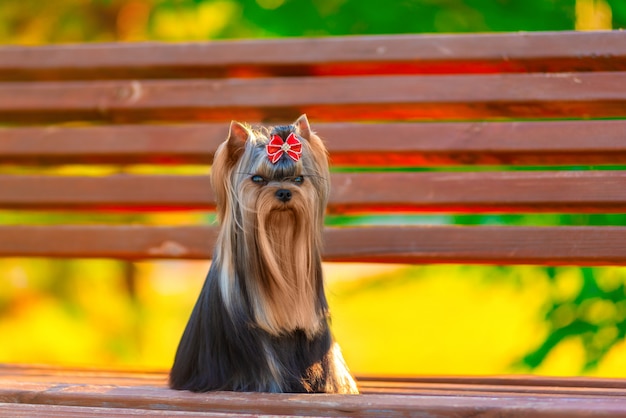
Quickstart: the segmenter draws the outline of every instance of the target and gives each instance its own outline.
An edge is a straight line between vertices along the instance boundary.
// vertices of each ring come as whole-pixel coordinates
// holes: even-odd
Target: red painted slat
[[[621,417],[626,411],[626,401],[623,396],[594,396],[574,390],[565,391],[559,387],[552,393],[531,392],[501,393],[484,387],[470,392],[456,387],[433,389],[425,388],[401,395],[377,393],[354,396],[326,394],[281,394],[218,392],[197,394],[186,391],[174,391],[158,386],[60,384],[31,382],[17,382],[7,379],[0,379],[0,400],[8,404],[6,409],[16,414],[26,410],[14,407],[19,404],[41,405],[40,409],[35,408],[31,410],[43,413],[47,411],[54,413],[55,406],[81,408],[92,408],[91,413],[99,416],[98,408],[108,408],[100,412],[109,412],[122,416],[126,411],[129,416],[148,415],[151,410],[165,408],[174,416],[178,414],[205,413],[209,416],[219,413],[228,414],[259,414],[277,416],[344,416],[348,414],[369,417],[395,417],[412,416],[417,411],[428,416],[445,417],[492,415],[503,417],[531,416],[536,417],[587,417],[592,410],[595,417]],[[76,414],[77,410],[67,409],[67,413]],[[48,410],[43,407],[52,405]]]
[[[626,66],[625,34],[619,31],[590,33],[568,32],[501,33],[462,35],[453,34],[338,37],[303,39],[217,41],[196,43],[132,43],[42,46],[38,47],[0,47],[0,79],[9,80],[94,79],[282,76],[429,73],[466,73],[576,71],[602,71],[623,70]]]
[[[613,164],[626,163],[626,120],[564,121],[535,122],[415,123],[317,123],[312,119],[313,126],[326,143],[333,165],[372,166],[410,166],[496,164]],[[164,125],[121,125],[74,127],[61,126],[0,128],[0,163],[33,165],[85,163],[136,164],[140,163],[163,164],[209,164],[217,147],[226,137],[229,123],[192,123]]]
[[[543,265],[626,265],[626,252],[623,247],[626,240],[626,227],[494,227],[428,226],[409,227],[401,226],[381,226],[374,227],[330,228],[326,229],[324,258],[328,261],[412,263],[532,264]],[[95,225],[65,226],[0,226],[0,257],[32,257],[148,259],[206,259],[211,257],[216,228],[195,226],[177,227]]]
[[[332,189],[328,209],[330,213],[338,213],[483,212],[553,212],[594,213],[623,212],[626,205],[626,171],[547,171],[543,172],[481,172],[469,173],[419,172],[334,174],[331,179]],[[208,176],[149,175],[117,175],[102,177],[53,176],[13,176],[0,176],[0,208],[42,210],[114,210],[141,211],[176,210],[213,210],[216,205]]]
[[[626,108],[626,73],[599,72],[594,73],[472,75],[424,76],[391,76],[202,80],[173,80],[66,82],[0,83],[0,121],[9,123],[81,120],[124,122],[161,119],[183,121],[196,120],[215,121],[246,120],[293,120],[303,113],[317,121],[412,120],[499,118],[604,117],[623,116]]]

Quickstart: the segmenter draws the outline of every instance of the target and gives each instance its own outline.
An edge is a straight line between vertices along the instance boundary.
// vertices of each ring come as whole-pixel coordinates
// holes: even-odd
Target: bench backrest
[[[224,139],[231,119],[249,122],[286,122],[305,112],[328,147],[335,168],[329,214],[414,214],[555,213],[599,214],[626,213],[626,146],[626,32],[575,33],[564,32],[447,36],[390,36],[167,44],[150,43],[0,48],[0,211],[52,211],[58,222],[0,224],[0,256],[107,257],[130,260],[168,258],[209,259],[217,227],[200,223],[163,226],[143,222],[142,214],[175,211],[213,211],[214,199],[207,176],[215,147]],[[325,258],[334,261],[372,261],[422,263],[571,264],[579,265],[626,264],[626,228],[620,226],[382,225],[367,227],[328,227]],[[126,214],[113,224],[103,221],[111,214]],[[94,176],[85,166],[103,166]],[[85,212],[94,218],[85,223]]]

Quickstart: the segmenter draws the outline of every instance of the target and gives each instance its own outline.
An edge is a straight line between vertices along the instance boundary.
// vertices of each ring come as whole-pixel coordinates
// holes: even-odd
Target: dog
[[[321,257],[324,216],[330,190],[330,180],[327,151],[322,141],[311,129],[306,115],[302,115],[291,125],[255,129],[235,121],[231,122],[228,137],[216,151],[211,173],[211,182],[216,195],[217,213],[220,228],[210,269],[180,341],[169,377],[170,388],[198,392],[220,390],[255,392],[340,393],[358,393],[357,386],[330,331],[328,306],[324,291]]]

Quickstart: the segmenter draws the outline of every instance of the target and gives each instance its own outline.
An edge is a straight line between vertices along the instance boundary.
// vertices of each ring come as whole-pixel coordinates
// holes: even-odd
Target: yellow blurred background
[[[485,374],[528,373],[550,375],[580,375],[586,360],[582,338],[575,336],[564,340],[551,352],[540,366],[533,370],[521,363],[523,357],[540,344],[550,330],[542,317],[552,300],[573,301],[584,283],[578,268],[560,268],[553,281],[542,268],[529,266],[509,268],[447,265],[433,266],[403,266],[374,264],[326,263],[324,267],[334,333],[352,370],[357,374]],[[210,262],[148,262],[135,264],[136,280],[131,290],[124,280],[123,267],[119,262],[98,260],[75,261],[15,260],[2,261],[2,301],[0,361],[138,369],[167,369],[170,365],[179,339],[200,289]],[[614,345],[596,368],[583,374],[601,376],[626,376],[626,347],[623,341]],[[601,324],[613,321],[614,315],[624,316],[626,312],[614,313],[614,307],[597,299],[594,306],[580,307],[591,322]],[[614,288],[626,280],[626,268],[602,268],[594,270],[607,289]],[[50,270],[63,275],[62,282],[52,282]]]

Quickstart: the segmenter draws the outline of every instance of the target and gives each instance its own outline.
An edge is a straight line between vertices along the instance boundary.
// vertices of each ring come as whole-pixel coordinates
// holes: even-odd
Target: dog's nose
[[[292,194],[290,190],[284,189],[280,189],[276,191],[275,195],[277,199],[283,202],[287,202],[292,199]]]

